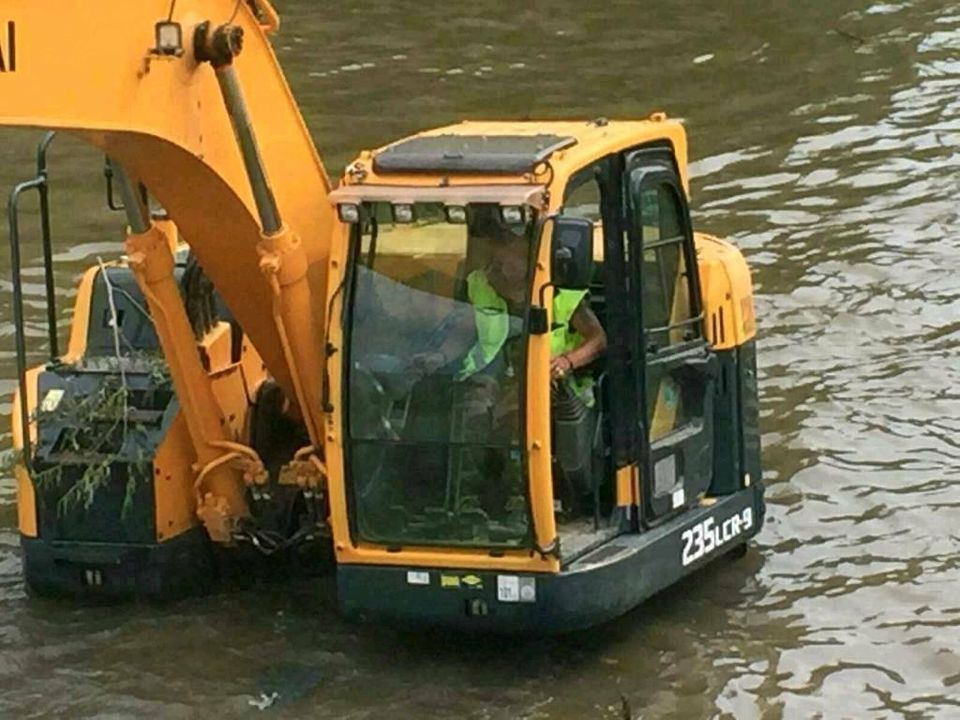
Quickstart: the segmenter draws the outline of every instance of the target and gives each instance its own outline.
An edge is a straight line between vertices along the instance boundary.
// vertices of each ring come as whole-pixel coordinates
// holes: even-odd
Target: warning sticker
[[[430,576],[428,571],[419,571],[409,570],[406,574],[407,583],[413,585],[430,585]]]
[[[536,602],[536,578],[532,577],[523,577],[507,575],[500,575],[497,579],[497,597],[500,602],[513,603],[532,603]]]
[[[497,582],[497,597],[500,602],[507,602],[514,603],[520,601],[520,579],[518,576],[502,575],[498,575]]]
[[[51,413],[56,410],[65,394],[64,390],[59,388],[55,388],[48,391],[44,397],[40,407],[40,411],[46,413]]]

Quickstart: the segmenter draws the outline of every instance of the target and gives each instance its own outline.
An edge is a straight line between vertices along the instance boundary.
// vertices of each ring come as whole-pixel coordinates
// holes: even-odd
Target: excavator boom
[[[319,373],[317,367],[298,367],[275,313],[277,287],[261,269],[263,232],[250,182],[214,68],[194,56],[195,28],[208,21],[210,28],[228,24],[243,30],[244,47],[231,66],[247,91],[245,102],[248,118],[256,129],[260,158],[285,229],[297,238],[297,251],[305,259],[307,284],[316,309],[297,331],[319,349],[323,323],[324,271],[333,219],[328,201],[329,180],[266,36],[278,26],[277,15],[265,0],[99,0],[58,2],[56,10],[35,0],[6,0],[0,7],[0,125],[52,128],[70,131],[95,145],[124,167],[132,180],[142,182],[165,209],[288,398],[298,398],[302,415],[316,424],[319,401]],[[160,47],[176,36],[175,25],[180,26],[180,47]]]

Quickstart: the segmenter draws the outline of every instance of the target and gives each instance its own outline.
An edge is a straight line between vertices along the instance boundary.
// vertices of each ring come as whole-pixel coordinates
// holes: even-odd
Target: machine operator
[[[466,278],[467,298],[473,309],[477,339],[460,364],[457,379],[466,384],[469,404],[478,406],[474,415],[492,411],[495,426],[498,418],[509,414],[516,415],[519,394],[506,386],[519,382],[515,371],[519,364],[522,312],[526,303],[529,250],[523,227],[504,224],[495,210],[478,212],[470,226],[470,241],[489,248],[489,260],[485,267],[471,271]],[[570,390],[589,408],[595,404],[592,378],[575,376],[575,371],[590,364],[606,350],[607,338],[601,323],[589,306],[586,290],[557,289],[553,295],[553,329],[550,334],[551,363],[550,373],[554,391]],[[449,354],[442,349],[437,352],[422,354],[414,358],[414,364],[429,373],[449,361]],[[500,413],[496,407],[504,404]]]
[[[473,311],[476,342],[462,356],[456,376],[463,412],[462,440],[477,445],[473,455],[484,481],[478,489],[481,508],[496,517],[508,510],[504,503],[516,490],[512,486],[522,475],[511,468],[511,456],[505,445],[519,445],[522,354],[523,350],[522,317],[528,291],[529,244],[523,227],[514,228],[503,223],[494,209],[475,217],[470,227],[471,242],[488,249],[488,261],[484,267],[471,271],[466,278],[466,294]],[[555,403],[561,396],[569,402],[571,395],[590,409],[595,403],[592,377],[578,377],[574,371],[589,364],[604,352],[607,342],[606,332],[588,304],[587,291],[556,289],[553,302],[553,329],[550,335],[552,396]],[[433,356],[421,356],[414,361],[435,366],[447,363],[447,356],[442,349]]]

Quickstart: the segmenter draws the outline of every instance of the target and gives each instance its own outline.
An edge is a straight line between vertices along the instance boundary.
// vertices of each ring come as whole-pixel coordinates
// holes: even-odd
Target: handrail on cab
[[[18,211],[19,197],[26,191],[35,189],[38,193],[44,268],[48,331],[50,346],[50,359],[55,360],[60,355],[56,322],[57,321],[55,289],[55,279],[53,271],[52,242],[49,207],[49,178],[47,166],[47,152],[57,133],[52,131],[45,134],[37,148],[37,174],[35,178],[19,183],[12,189],[8,203],[8,216],[11,256],[11,270],[15,304],[18,300],[22,301],[22,285],[19,248],[19,215]]]
[[[13,302],[15,342],[23,444],[25,456],[30,457],[29,414],[26,401],[27,394],[26,379],[27,364],[19,226],[19,199],[22,194],[30,190],[37,190],[39,198],[46,299],[48,332],[50,347],[50,360],[54,361],[59,355],[58,337],[56,322],[55,283],[53,271],[51,234],[49,213],[47,151],[56,134],[48,131],[37,146],[37,177],[20,183],[11,190],[8,203],[8,220]]]

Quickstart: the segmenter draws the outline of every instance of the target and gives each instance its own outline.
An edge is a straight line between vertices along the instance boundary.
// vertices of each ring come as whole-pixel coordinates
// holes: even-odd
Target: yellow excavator
[[[98,598],[177,597],[215,587],[226,576],[335,568],[340,608],[352,618],[488,632],[557,633],[587,627],[616,617],[715,558],[742,552],[764,521],[756,377],[755,316],[749,270],[737,248],[691,227],[686,139],[682,125],[658,112],[641,121],[467,122],[424,132],[358,155],[333,189],[269,44],[280,18],[267,0],[109,0],[51,5],[32,0],[5,0],[0,15],[0,125],[46,128],[85,139],[107,155],[111,207],[126,213],[124,256],[89,269],[79,283],[66,351],[59,349],[47,197],[46,137],[40,147],[38,177],[13,189],[9,209],[19,383],[12,414],[25,583],[34,594]],[[50,358],[28,368],[20,258],[19,198],[36,189],[40,199]],[[574,363],[581,336],[578,314],[601,328],[603,352]]]

